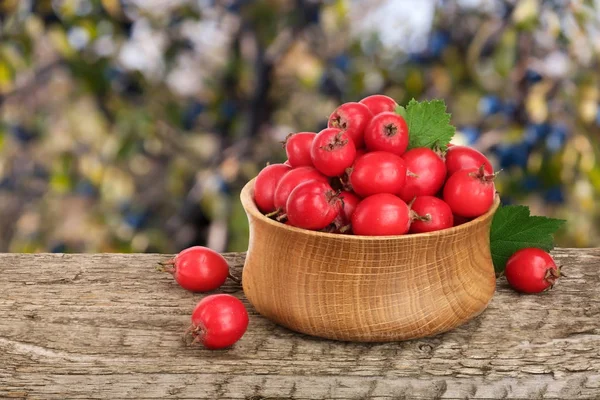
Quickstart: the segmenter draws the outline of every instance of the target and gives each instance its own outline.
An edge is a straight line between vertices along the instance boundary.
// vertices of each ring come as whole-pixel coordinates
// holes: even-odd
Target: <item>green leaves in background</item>
[[[531,216],[528,206],[514,205],[500,207],[495,214],[491,227],[490,240],[491,252],[495,270],[498,275],[503,273],[508,259],[517,251],[524,248],[533,247],[542,249],[548,251],[554,248],[553,235],[565,222],[564,220],[556,219],[540,216]]]
[[[409,149],[420,147],[425,147],[432,148],[436,146],[443,148],[450,142],[456,130],[454,126],[450,124],[451,115],[446,112],[446,103],[442,100],[435,100],[418,102],[413,98],[406,107],[398,106],[396,112],[404,117],[407,123],[409,130]]]

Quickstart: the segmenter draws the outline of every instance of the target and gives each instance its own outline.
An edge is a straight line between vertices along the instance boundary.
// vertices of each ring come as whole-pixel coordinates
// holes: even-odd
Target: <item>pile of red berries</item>
[[[342,104],[330,116],[327,128],[318,133],[304,132],[289,134],[284,145],[288,159],[285,163],[268,165],[257,175],[254,186],[254,201],[262,213],[281,222],[300,228],[324,232],[376,236],[437,231],[461,224],[487,212],[493,204],[495,195],[494,172],[490,161],[479,151],[465,146],[421,147],[409,148],[409,131],[405,119],[395,111],[399,104],[385,95],[373,95],[359,101]]]

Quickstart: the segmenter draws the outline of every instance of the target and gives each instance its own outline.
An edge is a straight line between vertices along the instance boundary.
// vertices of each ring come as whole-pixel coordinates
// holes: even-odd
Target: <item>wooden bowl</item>
[[[498,196],[489,212],[468,223],[438,232],[399,236],[363,236],[332,234],[304,230],[279,223],[262,215],[253,201],[253,179],[242,189],[241,200],[249,220],[250,230],[249,246],[243,271],[242,284],[246,297],[259,313],[276,323],[295,331],[323,338],[348,341],[375,342],[397,341],[429,336],[453,329],[483,312],[495,291],[496,280],[489,247],[489,231],[493,215],[499,204]]]

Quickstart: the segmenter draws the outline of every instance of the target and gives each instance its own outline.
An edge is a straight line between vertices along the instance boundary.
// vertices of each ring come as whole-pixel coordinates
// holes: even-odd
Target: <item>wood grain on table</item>
[[[345,343],[308,337],[277,326],[258,315],[248,305],[251,321],[246,335],[230,350],[214,351],[187,347],[181,339],[195,304],[205,295],[186,292],[179,288],[169,275],[155,271],[156,263],[170,256],[153,254],[104,254],[86,255],[54,254],[0,254],[0,398],[174,398],[245,399],[289,398],[300,399],[490,399],[494,398],[561,399],[600,399],[600,249],[556,249],[553,254],[567,276],[562,278],[554,289],[541,295],[520,295],[508,289],[505,279],[499,279],[497,292],[487,310],[474,320],[450,332],[435,337],[404,342],[380,344]],[[244,254],[226,254],[236,276],[241,276]],[[240,286],[229,281],[221,290],[244,299]]]

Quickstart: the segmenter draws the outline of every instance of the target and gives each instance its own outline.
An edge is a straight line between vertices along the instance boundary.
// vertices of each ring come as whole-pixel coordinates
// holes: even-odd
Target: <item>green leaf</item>
[[[494,266],[497,274],[503,273],[508,259],[517,251],[524,248],[531,247],[539,248],[548,251],[554,248],[553,239],[553,235],[565,222],[564,220],[549,218],[541,216],[531,216],[528,206],[514,205],[500,207],[495,213],[491,228],[490,239],[491,252]]]
[[[444,148],[451,140],[456,130],[454,126],[450,124],[450,114],[446,112],[446,106],[444,100],[435,100],[419,102],[413,99],[408,104],[406,108],[406,119],[409,130],[409,149],[420,147],[425,147],[432,148],[436,146]]]
[[[406,121],[407,118],[407,112],[404,106],[398,105],[395,110],[396,114],[398,114],[402,116]]]

